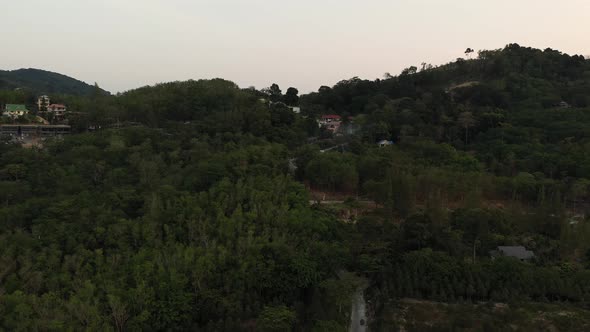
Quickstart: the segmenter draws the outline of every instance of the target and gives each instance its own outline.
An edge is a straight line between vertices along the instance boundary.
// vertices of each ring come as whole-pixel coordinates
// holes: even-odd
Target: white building
[[[50,100],[49,96],[45,95],[43,95],[39,97],[37,102],[38,110],[41,111],[48,108],[50,105]]]
[[[376,144],[380,147],[384,147],[389,146],[394,144],[394,142],[392,141],[387,140],[384,140],[380,141]]]

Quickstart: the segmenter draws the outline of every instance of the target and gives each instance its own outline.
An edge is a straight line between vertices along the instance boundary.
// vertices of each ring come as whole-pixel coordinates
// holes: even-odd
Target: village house
[[[63,116],[67,110],[66,106],[62,104],[52,104],[47,107],[47,111],[54,114],[59,117]]]
[[[7,116],[12,118],[16,118],[22,116],[29,113],[29,112],[25,105],[19,104],[6,104],[5,108],[3,111],[2,115]]]

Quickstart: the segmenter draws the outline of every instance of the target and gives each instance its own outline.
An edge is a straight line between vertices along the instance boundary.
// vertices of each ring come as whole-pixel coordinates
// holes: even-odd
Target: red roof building
[[[65,114],[67,110],[66,106],[62,104],[52,104],[47,107],[47,114],[51,114],[56,120],[62,120],[65,116]]]
[[[341,121],[341,116],[337,115],[322,115],[321,119],[323,120],[332,121]]]
[[[331,132],[335,133],[340,129],[342,118],[338,115],[331,114],[329,115],[322,115],[320,120],[318,122],[320,127],[324,127],[331,131]]]
[[[60,113],[64,113],[67,109],[65,105],[61,104],[52,104],[47,107],[47,111],[49,112]]]

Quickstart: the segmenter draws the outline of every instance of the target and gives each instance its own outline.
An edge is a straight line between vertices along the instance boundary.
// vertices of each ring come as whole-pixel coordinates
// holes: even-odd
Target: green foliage
[[[291,310],[284,306],[280,306],[276,307],[267,307],[263,309],[258,318],[257,323],[257,329],[261,331],[270,332],[278,332],[289,331],[293,330],[293,327],[296,320],[295,312]]]
[[[319,321],[314,324],[314,325],[312,329],[312,332],[328,332],[343,331],[347,330],[345,326],[335,321]]]
[[[354,156],[350,155],[335,153],[323,153],[318,155],[307,164],[305,172],[307,179],[314,185],[327,190],[336,190],[348,192],[355,192],[358,182]]]
[[[5,329],[48,329],[53,326],[69,329],[153,329],[158,330],[204,328],[219,323],[231,330],[260,315],[262,308],[281,303],[290,307],[309,300],[301,294],[318,287],[349,261],[341,237],[342,227],[333,217],[312,209],[304,187],[287,176],[288,156],[284,147],[248,136],[229,136],[226,140],[215,138],[170,137],[155,130],[131,128],[69,137],[63,140],[48,142],[43,150],[28,150],[14,146],[8,147],[0,157],[2,200],[0,207],[0,259],[4,268],[0,278],[0,292],[11,296],[1,299],[0,326]],[[264,311],[270,315],[279,314],[277,324],[294,324],[296,316],[294,311],[282,312]],[[52,310],[42,310],[38,303],[47,297],[54,299]]]
[[[499,302],[536,301],[586,305],[590,297],[588,203],[590,199],[590,111],[589,60],[548,49],[542,51],[511,44],[501,50],[479,51],[479,57],[459,60],[442,66],[410,66],[398,76],[372,81],[353,78],[302,97],[294,87],[283,93],[276,83],[264,90],[242,89],[232,82],[220,79],[165,83],[110,96],[96,86],[65,89],[59,76],[49,75],[55,97],[73,111],[67,120],[80,135],[43,141],[43,148],[25,149],[4,136],[0,141],[0,330],[182,330],[235,331],[256,329],[270,331],[308,330],[330,331],[347,329],[352,295],[363,285],[361,276],[369,280],[367,294],[377,313],[388,299],[407,297],[453,303],[486,301]],[[25,71],[23,80],[0,82],[0,103],[35,104],[37,72]],[[490,251],[501,245],[522,245],[535,252],[535,259],[527,263],[508,258],[490,259]],[[485,318],[483,326],[467,316],[456,316],[441,326],[446,329],[490,329],[497,321]],[[339,113],[352,131],[335,133],[317,126],[318,115]],[[336,208],[311,205],[307,189],[323,191],[345,201]],[[31,82],[31,89],[14,90],[12,85]],[[571,331],[578,324],[554,320]],[[380,140],[394,141],[394,145],[376,146]],[[291,106],[301,106],[302,114],[293,113]]]

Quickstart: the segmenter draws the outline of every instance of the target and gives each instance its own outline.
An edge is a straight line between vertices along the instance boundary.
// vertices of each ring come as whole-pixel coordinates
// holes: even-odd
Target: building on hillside
[[[320,127],[324,127],[325,128],[333,133],[335,133],[339,130],[342,123],[342,119],[340,115],[322,115],[318,123]]]
[[[292,106],[288,106],[288,108],[296,114],[300,114],[301,110],[300,107]]]
[[[43,95],[39,97],[37,102],[38,110],[41,111],[46,110],[50,105],[50,100],[49,96],[45,95]]]
[[[495,250],[490,252],[492,257],[492,258],[505,257],[513,257],[518,259],[522,261],[527,261],[533,259],[535,256],[533,251],[528,251],[525,247],[521,246],[500,246]]]
[[[7,116],[12,118],[16,118],[28,114],[29,112],[25,105],[19,104],[6,104],[5,108],[3,111],[2,115]]]
[[[394,142],[392,141],[387,140],[384,140],[380,141],[376,144],[380,147],[384,147],[392,145],[394,145]]]
[[[66,106],[62,104],[52,104],[47,107],[47,112],[53,113],[54,114],[59,117],[63,116],[67,110]]]

